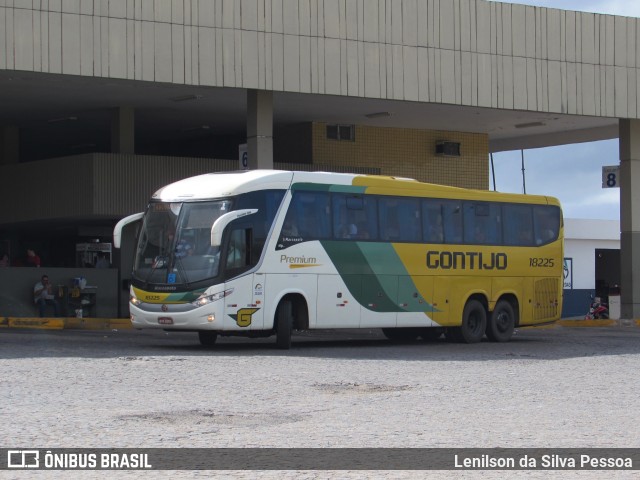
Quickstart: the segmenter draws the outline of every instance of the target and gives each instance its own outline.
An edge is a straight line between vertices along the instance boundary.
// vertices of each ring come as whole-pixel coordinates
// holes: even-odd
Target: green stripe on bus
[[[439,312],[423,295],[407,270],[392,243],[364,242],[359,242],[358,246],[363,253],[368,264],[377,278],[388,280],[380,283],[384,287],[385,283],[390,286],[386,289],[390,297],[397,299],[397,312]],[[389,278],[390,275],[397,276],[397,283]],[[394,282],[391,286],[388,282]],[[413,297],[414,292],[417,296]]]
[[[186,303],[195,301],[205,290],[199,290],[197,291],[183,292],[175,293],[171,293],[165,300],[166,303],[179,303],[183,302]]]
[[[361,306],[373,311],[382,312],[433,312],[438,310],[420,294],[416,298],[403,302],[402,307],[397,299],[407,292],[399,292],[399,287],[408,288],[418,293],[418,290],[394,249],[391,243],[333,241],[322,241],[321,243],[350,292]]]

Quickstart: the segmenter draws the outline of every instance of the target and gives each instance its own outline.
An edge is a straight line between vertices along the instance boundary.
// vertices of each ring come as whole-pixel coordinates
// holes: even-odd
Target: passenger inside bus
[[[346,211],[342,211],[340,215],[340,220],[336,228],[335,236],[338,238],[344,238],[342,239],[350,238],[354,238],[358,233],[358,229],[355,223],[351,221],[347,218],[348,216]]]

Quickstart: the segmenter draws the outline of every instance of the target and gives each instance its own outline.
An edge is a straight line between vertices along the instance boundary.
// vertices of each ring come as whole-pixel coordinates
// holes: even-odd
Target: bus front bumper
[[[186,311],[179,311],[168,304],[165,311],[159,311],[155,306],[151,309],[144,308],[144,304],[141,306],[137,306],[130,303],[129,307],[132,326],[139,329],[153,328],[171,330],[171,329],[182,330],[223,330],[223,310],[222,305],[218,305],[212,304]]]

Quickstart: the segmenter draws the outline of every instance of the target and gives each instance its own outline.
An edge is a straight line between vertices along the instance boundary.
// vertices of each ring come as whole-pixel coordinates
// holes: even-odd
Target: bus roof
[[[274,189],[288,189],[297,184],[303,189],[305,184],[312,184],[326,187],[327,191],[359,192],[369,194],[428,197],[489,201],[561,205],[558,200],[552,197],[495,192],[486,190],[477,190],[419,182],[410,178],[342,173],[269,170],[248,170],[244,171],[209,173],[184,179],[163,187],[153,194],[153,199],[163,201],[193,201],[228,197],[257,190]]]

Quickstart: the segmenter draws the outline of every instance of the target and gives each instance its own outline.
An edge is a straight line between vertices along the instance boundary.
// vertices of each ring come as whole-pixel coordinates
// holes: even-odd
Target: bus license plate
[[[169,317],[159,317],[158,319],[158,323],[162,325],[172,325],[173,323],[173,319]]]

